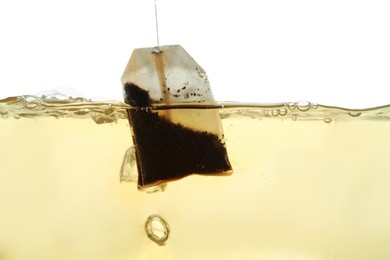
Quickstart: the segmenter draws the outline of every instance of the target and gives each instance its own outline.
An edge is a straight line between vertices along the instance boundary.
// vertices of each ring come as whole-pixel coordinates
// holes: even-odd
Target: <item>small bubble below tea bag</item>
[[[148,238],[157,244],[161,246],[165,244],[169,237],[170,232],[170,228],[167,222],[161,216],[157,215],[153,215],[149,216],[145,224],[145,231]]]

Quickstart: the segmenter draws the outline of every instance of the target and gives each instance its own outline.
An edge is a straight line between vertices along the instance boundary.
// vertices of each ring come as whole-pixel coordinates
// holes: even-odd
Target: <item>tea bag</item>
[[[135,146],[138,172],[138,185],[140,189],[164,183],[182,178],[192,174],[213,175],[228,175],[232,173],[223,137],[223,131],[218,110],[214,109],[204,109],[209,105],[214,105],[214,100],[206,73],[189,55],[181,46],[177,45],[152,48],[143,48],[134,50],[122,77],[125,102],[135,108],[129,110],[128,114]],[[191,108],[183,108],[183,104],[192,104]],[[203,109],[195,105],[199,103],[204,104]],[[153,106],[158,109],[149,109]]]

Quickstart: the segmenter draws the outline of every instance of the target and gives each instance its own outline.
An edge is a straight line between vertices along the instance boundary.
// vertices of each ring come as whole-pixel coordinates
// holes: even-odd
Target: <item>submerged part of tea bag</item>
[[[228,175],[232,173],[223,137],[223,131],[218,110],[211,109],[146,109],[151,106],[163,105],[168,107],[188,103],[214,104],[214,100],[206,73],[190,56],[181,46],[175,45],[152,48],[143,48],[134,50],[122,77],[125,101],[135,108],[128,111],[136,153],[138,175],[138,188],[143,188],[182,178],[192,174],[215,175]]]

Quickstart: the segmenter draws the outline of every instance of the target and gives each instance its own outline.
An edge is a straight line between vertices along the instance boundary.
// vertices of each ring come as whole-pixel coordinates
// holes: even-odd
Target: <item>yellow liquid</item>
[[[226,104],[220,111],[229,158],[234,172],[231,176],[191,176],[167,184],[164,191],[151,193],[137,190],[136,182],[119,182],[125,152],[132,146],[131,133],[124,104],[113,102],[99,103],[71,101],[41,103],[32,97],[0,100],[0,260],[27,259],[96,259],[113,260],[136,259],[245,259],[288,260],[319,259],[334,260],[365,259],[390,259],[390,119],[390,107],[386,107],[357,111],[301,103],[264,106],[254,105]],[[149,238],[145,229],[145,223],[151,215],[159,215],[166,221],[170,231],[166,243],[159,244]],[[155,234],[163,232],[156,227]]]

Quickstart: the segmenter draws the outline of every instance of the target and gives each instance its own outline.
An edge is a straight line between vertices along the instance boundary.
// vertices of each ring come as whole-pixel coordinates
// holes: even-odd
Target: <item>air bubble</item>
[[[359,117],[362,113],[361,112],[351,111],[348,113],[351,117]]]
[[[287,113],[287,109],[281,109],[280,108],[279,113],[281,116],[285,116]]]
[[[306,101],[299,101],[297,104],[297,108],[301,111],[308,111],[310,108],[310,104],[311,106],[310,102]]]
[[[24,104],[25,108],[32,109],[36,109],[41,106],[41,101],[38,97],[34,96],[24,96]]]
[[[145,224],[145,231],[149,239],[150,239],[157,244],[161,246],[165,244],[165,243],[169,237],[170,232],[170,228],[167,222],[161,216],[157,215],[153,215],[149,216]]]
[[[146,188],[144,188],[141,190],[147,193],[153,193],[160,192],[164,192],[167,186],[167,183],[163,183],[163,184],[158,185]]]
[[[287,105],[288,109],[293,110],[296,108],[296,103],[292,102],[289,102]]]
[[[297,119],[297,115],[293,115],[292,118],[293,121],[296,121]]]
[[[332,118],[325,118],[322,120],[326,123],[331,123],[332,122]]]
[[[159,46],[155,46],[153,49],[152,54],[160,54],[162,52]]]
[[[275,117],[279,115],[279,110],[277,109],[272,109],[271,113],[273,117],[274,116]]]
[[[0,110],[0,116],[4,119],[8,117],[8,112],[4,110]]]
[[[152,111],[152,107],[141,107],[141,111],[146,112],[148,113]]]
[[[316,109],[318,108],[318,104],[314,103],[312,103],[311,106],[311,108]]]

